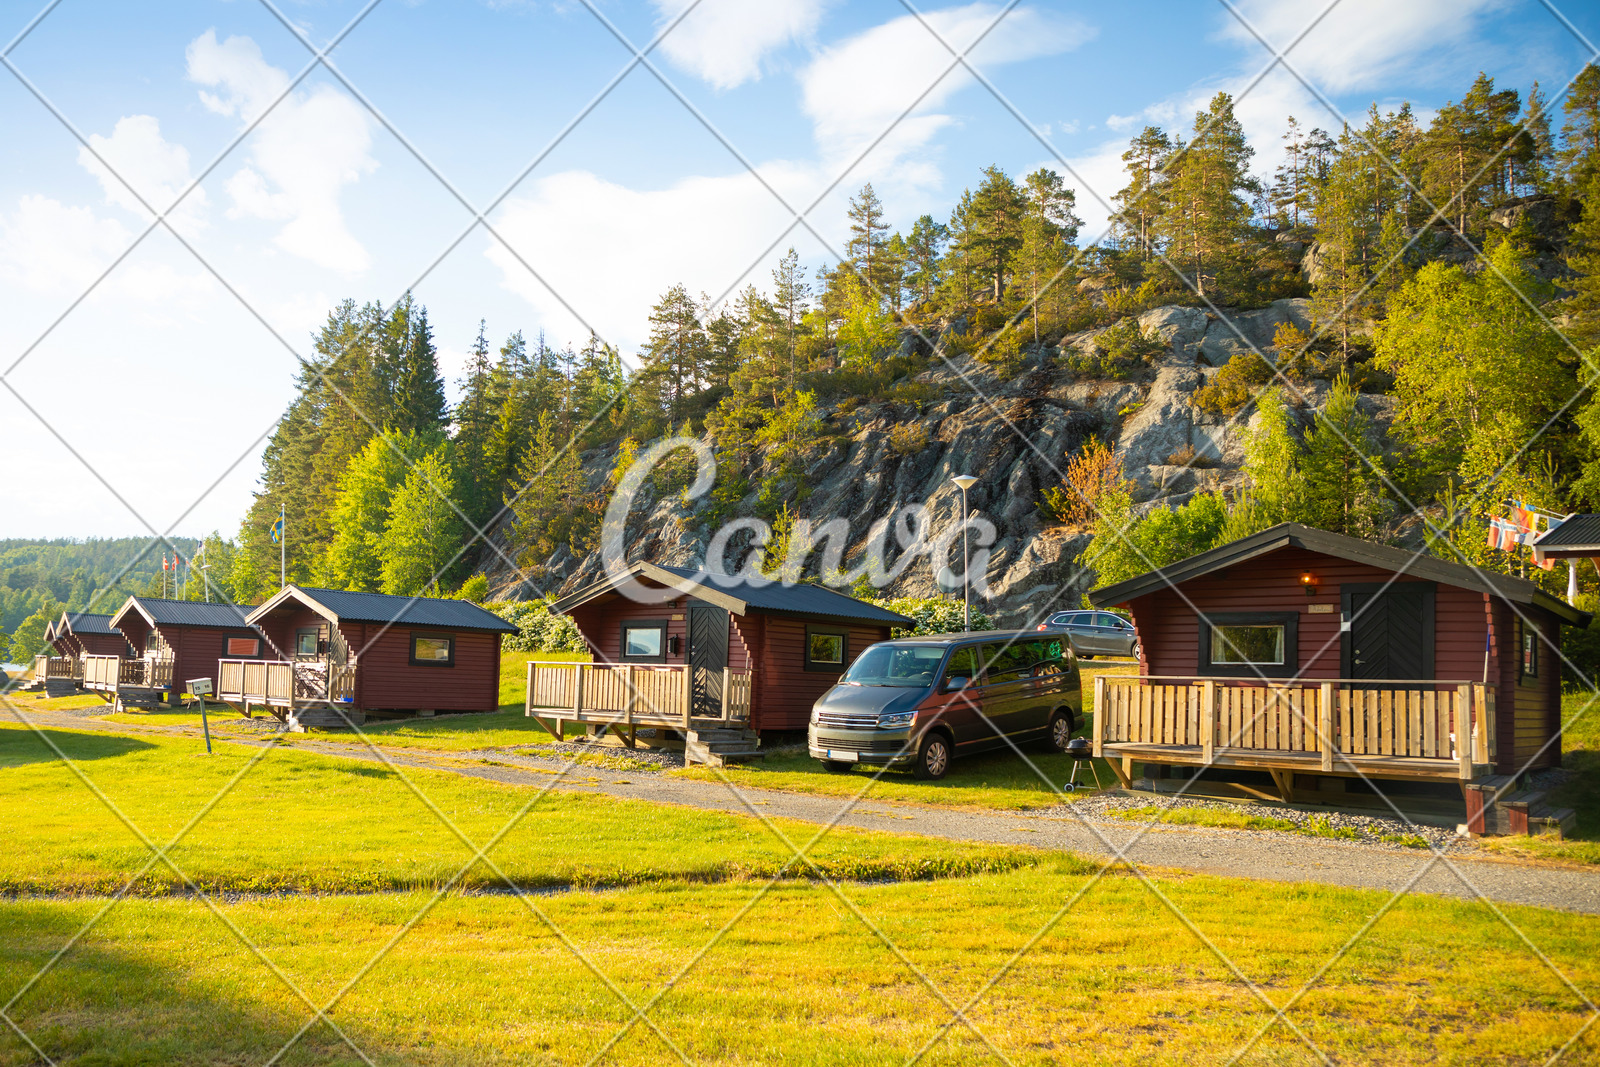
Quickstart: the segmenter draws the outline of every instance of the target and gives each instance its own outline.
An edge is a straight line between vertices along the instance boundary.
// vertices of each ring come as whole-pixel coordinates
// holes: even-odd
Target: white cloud
[[[0,278],[38,293],[54,293],[85,288],[132,241],[132,234],[117,220],[99,218],[91,208],[68,206],[42,195],[21,196],[14,213],[0,216]]]
[[[647,311],[672,283],[685,283],[697,297],[703,287],[715,298],[722,286],[731,285],[781,231],[790,216],[749,174],[688,179],[662,190],[635,190],[574,170],[537,181],[529,194],[509,200],[494,221],[495,228],[602,336],[630,353],[644,340]],[[505,286],[535,305],[557,336],[582,339],[586,329],[501,245],[491,237],[486,256],[503,272]],[[793,203],[815,180],[814,174],[799,168],[769,167],[762,172]],[[765,284],[771,262],[757,264],[755,280]],[[800,243],[805,237],[792,233],[785,243]]]
[[[250,136],[250,165],[234,173],[225,184],[233,203],[230,218],[250,217],[284,223],[273,241],[282,250],[325,268],[349,274],[362,273],[371,263],[370,255],[346,224],[340,200],[343,190],[375,170],[368,117],[357,101],[327,85],[308,91],[294,90]],[[189,79],[220,91],[199,93],[205,107],[248,124],[284,92],[288,75],[267,63],[251,39],[233,36],[220,44],[210,29],[190,43],[186,53]]]
[[[702,0],[665,38],[659,46],[672,62],[717,88],[728,89],[760,77],[762,59],[792,41],[807,39],[817,26],[826,6],[825,0]],[[653,0],[663,26],[683,10],[687,0]]]
[[[1478,32],[1477,17],[1507,7],[1507,0],[1408,0],[1404,4],[1386,0],[1341,0],[1286,57],[1291,65],[1325,91],[1335,93],[1375,87],[1382,79],[1414,65],[1422,54],[1476,39]],[[1273,47],[1283,50],[1322,9],[1321,5],[1307,5],[1297,0],[1239,0],[1240,11]],[[1271,56],[1236,18],[1225,13],[1223,37],[1245,46],[1264,64]]]
[[[873,141],[927,89],[930,82],[955,61],[949,50],[916,18],[907,14],[824,50],[801,75],[804,109],[813,122],[818,144],[826,161],[851,158]],[[1008,63],[1068,51],[1093,38],[1094,30],[1075,18],[1030,7],[1015,8],[996,25],[1001,8],[987,3],[926,12],[923,19],[958,53],[972,47],[967,59],[980,70]],[[924,143],[953,120],[937,111],[953,94],[974,85],[974,79],[960,68],[941,79],[889,136],[876,154],[891,159]]]
[[[164,140],[157,118],[145,114],[121,117],[109,137],[91,133],[88,139],[94,151],[80,146],[77,161],[100,182],[107,202],[125,209],[148,221],[150,215],[127,185],[156,211],[165,211],[192,180],[189,153],[184,146]],[[188,235],[204,226],[207,204],[205,188],[195,188],[170,218],[176,228]],[[113,176],[101,160],[117,173]]]

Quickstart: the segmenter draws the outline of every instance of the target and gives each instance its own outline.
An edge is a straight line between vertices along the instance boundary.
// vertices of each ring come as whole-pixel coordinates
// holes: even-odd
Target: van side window
[[[1036,666],[1043,663],[1057,663],[1063,660],[1065,655],[1063,642],[1057,638],[1049,640],[1038,640],[1029,642],[1031,663]]]
[[[986,673],[985,684],[995,684],[1015,681],[1026,675],[1032,665],[1032,655],[1028,646],[1032,642],[1019,642],[1009,645],[987,644],[982,647]]]
[[[973,684],[977,684],[977,673],[976,662],[974,654],[975,650],[972,646],[956,649],[951,655],[942,680],[947,681],[952,678],[963,677],[972,680]]]

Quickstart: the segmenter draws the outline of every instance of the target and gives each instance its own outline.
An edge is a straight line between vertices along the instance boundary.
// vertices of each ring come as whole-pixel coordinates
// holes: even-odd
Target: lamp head
[[[1317,590],[1317,578],[1309,572],[1305,572],[1300,576],[1300,581],[1305,590],[1307,596],[1314,596]]]
[[[951,479],[961,490],[966,491],[977,482],[978,478],[968,475],[957,475]]]

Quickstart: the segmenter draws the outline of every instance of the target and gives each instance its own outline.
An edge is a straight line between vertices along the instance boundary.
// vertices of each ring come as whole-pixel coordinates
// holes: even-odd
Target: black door
[[[1361,680],[1399,679],[1428,680],[1434,675],[1434,587],[1432,583],[1399,582],[1386,586],[1379,584],[1342,585],[1341,590],[1343,628],[1342,671],[1345,678]]]
[[[729,623],[727,609],[706,605],[691,605],[689,609],[689,662],[692,672],[692,714],[701,717],[721,717],[724,673],[727,664]]]

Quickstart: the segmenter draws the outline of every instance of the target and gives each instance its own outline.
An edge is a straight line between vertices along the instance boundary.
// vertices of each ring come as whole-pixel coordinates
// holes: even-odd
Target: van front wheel
[[[950,742],[941,734],[931,732],[925,735],[918,749],[913,768],[914,777],[924,780],[940,780],[948,773],[951,757]]]

